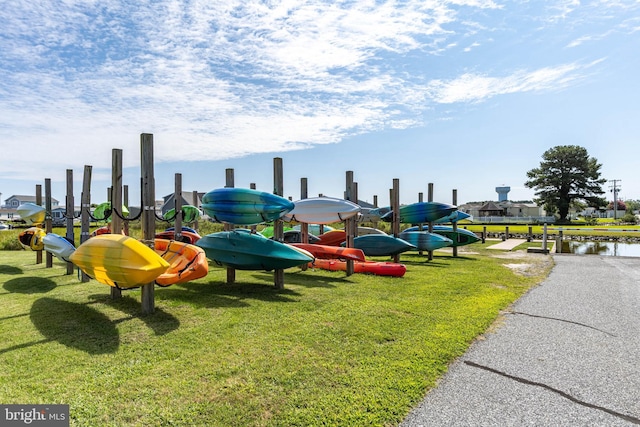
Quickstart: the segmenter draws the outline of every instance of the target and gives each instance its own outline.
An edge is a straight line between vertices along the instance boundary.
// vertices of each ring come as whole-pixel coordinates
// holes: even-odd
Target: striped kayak
[[[451,223],[461,221],[466,219],[470,219],[470,217],[472,221],[473,219],[471,215],[461,211],[457,210],[450,214],[435,221],[433,222],[438,223]]]
[[[454,231],[453,227],[443,226],[433,226],[433,232],[439,234],[448,238],[452,240],[452,247],[456,247],[471,244],[477,242],[481,240],[476,234],[466,229],[458,228]]]
[[[399,209],[399,221],[402,223],[406,223],[417,224],[435,221],[452,213],[458,209],[455,206],[437,202],[419,202],[408,205],[402,206]],[[390,211],[381,217],[381,220],[391,222],[393,219],[393,211]]]
[[[431,233],[424,231],[404,231],[399,234],[398,237],[414,245],[419,251],[431,251],[452,245],[453,241],[446,237],[435,233]]]
[[[154,251],[170,264],[166,271],[156,278],[155,281],[159,286],[166,286],[183,283],[205,277],[208,273],[208,263],[203,249],[193,244],[171,240],[155,238],[154,241]]]
[[[242,231],[224,231],[206,235],[199,240],[196,245],[203,248],[208,258],[223,266],[241,270],[265,270],[284,269],[305,264],[312,261],[314,257],[304,250],[292,247],[286,244],[268,239],[258,234]]]
[[[101,283],[122,289],[135,288],[151,283],[169,268],[170,264],[159,255],[155,251],[134,238],[122,235],[112,234],[103,234],[91,238],[79,245],[75,252],[70,257],[70,261],[77,266],[86,274]]]
[[[406,271],[406,267],[404,264],[389,262],[365,261],[354,261],[354,273],[363,273],[384,276],[403,277]],[[346,271],[347,262],[342,260],[328,259],[316,259],[314,262],[309,264],[309,267],[314,268],[318,268],[333,271]]]
[[[294,208],[294,203],[280,196],[265,192],[250,189],[236,188],[221,188],[210,191],[203,196],[202,203],[202,210],[215,221],[238,225],[254,225],[279,219]]]

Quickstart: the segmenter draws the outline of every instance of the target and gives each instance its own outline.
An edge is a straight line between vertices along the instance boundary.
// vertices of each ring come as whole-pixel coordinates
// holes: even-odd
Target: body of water
[[[607,256],[619,256],[640,257],[640,243],[607,242],[605,241],[592,242],[584,241],[562,241],[562,253],[587,254],[593,254]]]

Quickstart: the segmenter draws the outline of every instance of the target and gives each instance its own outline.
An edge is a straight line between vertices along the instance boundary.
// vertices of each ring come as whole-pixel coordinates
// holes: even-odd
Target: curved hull
[[[332,230],[317,236],[320,239],[315,243],[318,244],[333,246],[339,246],[346,241],[346,234],[344,230]]]
[[[402,223],[408,223],[417,224],[435,221],[452,213],[458,209],[455,206],[437,202],[418,202],[413,204],[402,206],[399,210],[399,221]],[[384,221],[392,222],[393,217],[393,211],[388,212],[380,218]]]
[[[50,253],[55,256],[62,261],[69,262],[70,257],[75,251],[75,246],[71,243],[65,238],[56,234],[52,233],[48,233],[43,239],[44,246],[44,250]]]
[[[181,232],[179,241],[190,244],[194,244],[202,237],[196,232],[192,232],[185,230],[181,231]],[[168,231],[164,231],[156,234],[154,238],[159,239],[175,240],[175,235],[174,231],[170,230]]]
[[[166,286],[183,283],[205,277],[208,273],[208,263],[203,249],[195,245],[183,242],[156,238],[154,241],[154,251],[170,264],[166,271],[156,278],[155,281],[159,286]]]
[[[206,235],[195,244],[203,248],[208,258],[222,265],[241,270],[265,270],[284,269],[305,264],[313,260],[313,256],[299,249],[291,247],[286,244],[268,239],[262,236],[245,232],[225,231]]]
[[[190,205],[185,205],[181,207],[182,217],[182,221],[189,223],[193,222],[199,219],[201,215],[200,211],[197,207]],[[167,211],[163,216],[165,220],[173,222],[175,221],[175,209],[173,208]]]
[[[348,259],[360,261],[365,261],[365,254],[361,249],[322,245],[318,244],[290,243],[290,245],[303,249],[309,252],[317,259]]]
[[[434,222],[439,224],[446,223],[451,223],[461,221],[465,219],[473,218],[468,214],[467,213],[456,210],[450,214],[435,221]]]
[[[439,234],[448,238],[452,240],[452,247],[462,246],[474,243],[482,240],[472,232],[468,230],[458,228],[455,232],[452,227],[442,226],[433,226],[433,232]]]
[[[444,236],[434,233],[430,233],[427,231],[404,231],[398,235],[398,237],[414,245],[419,251],[431,251],[452,245],[453,244],[452,240]]]
[[[343,221],[357,215],[360,211],[360,206],[347,200],[327,197],[318,197],[299,200],[294,203],[294,209],[282,217],[286,221],[296,221],[304,223],[323,224],[328,224]]]
[[[368,256],[381,256],[394,255],[411,250],[417,249],[414,245],[399,238],[396,238],[390,235],[372,234],[361,236],[354,238],[354,247],[362,250]]]
[[[291,201],[276,195],[251,189],[233,188],[221,188],[210,191],[203,196],[202,203],[202,208],[204,212],[216,221],[238,225],[253,225],[278,219],[293,209],[294,205]]]
[[[399,263],[368,261],[354,261],[354,273],[360,273],[371,274],[383,276],[402,277],[406,272],[406,266]],[[316,259],[316,261],[309,264],[310,267],[323,269],[333,271],[346,271],[347,261],[328,259]]]
[[[44,222],[46,215],[46,211],[44,207],[37,205],[33,203],[23,203],[15,210],[22,220],[24,220],[28,224],[40,224]]]
[[[25,249],[29,249],[33,250],[38,251],[44,250],[44,238],[46,237],[46,233],[43,229],[36,227],[31,227],[19,233],[18,238],[19,242]]]
[[[104,234],[91,238],[80,245],[70,257],[70,261],[76,265],[89,276],[101,283],[114,287],[127,289],[142,286],[152,282],[169,268],[169,263],[163,259],[153,250],[137,240],[127,236],[111,234]]]

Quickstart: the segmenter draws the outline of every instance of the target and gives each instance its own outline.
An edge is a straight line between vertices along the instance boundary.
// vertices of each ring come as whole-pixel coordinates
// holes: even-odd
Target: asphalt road
[[[400,427],[442,426],[627,426],[640,424],[640,258],[607,257],[594,255],[554,255],[556,264],[547,279],[516,302],[502,325],[473,344],[467,353],[453,364],[443,379],[403,421]]]

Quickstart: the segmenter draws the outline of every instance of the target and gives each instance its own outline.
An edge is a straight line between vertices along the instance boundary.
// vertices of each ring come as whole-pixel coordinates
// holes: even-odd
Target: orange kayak
[[[336,246],[322,245],[318,244],[290,243],[290,245],[306,250],[316,258],[329,259],[349,259],[359,261],[365,261],[365,257],[364,253],[361,249]]]
[[[181,236],[180,240],[186,243],[195,244],[201,237],[197,232],[193,232],[184,230],[180,232]],[[162,239],[173,240],[175,239],[175,235],[174,231],[164,231],[156,234],[155,237],[157,239]]]
[[[354,261],[354,273],[365,273],[383,276],[403,277],[406,271],[406,267],[404,264],[388,262],[366,261]],[[346,261],[329,259],[322,259],[316,258],[315,262],[309,263],[309,267],[314,268],[318,268],[333,271],[346,271]]]
[[[208,273],[208,263],[203,249],[197,246],[188,243],[156,238],[154,241],[154,250],[158,254],[166,261],[170,264],[167,270],[162,274],[156,278],[155,282],[160,286],[169,286],[175,284],[183,283],[205,277]]]

